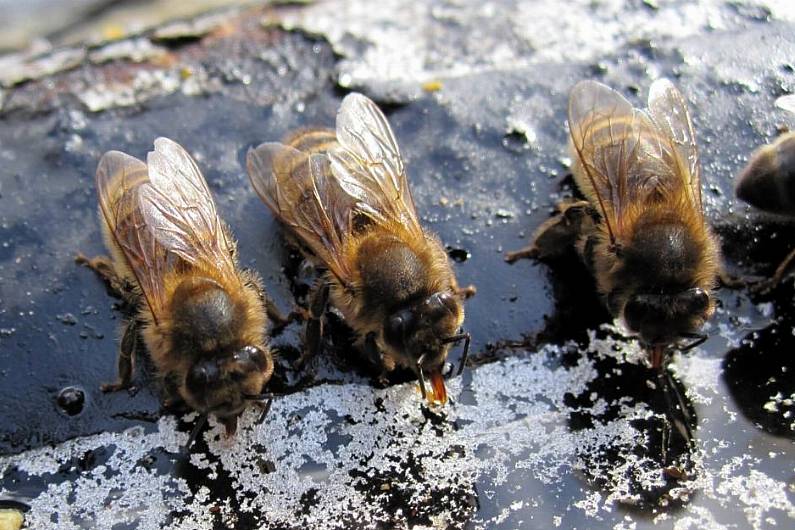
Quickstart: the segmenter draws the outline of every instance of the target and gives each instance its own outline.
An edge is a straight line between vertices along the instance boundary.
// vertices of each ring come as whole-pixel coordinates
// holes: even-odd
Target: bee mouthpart
[[[226,436],[232,436],[236,433],[237,429],[238,416],[231,416],[229,417],[218,420],[224,425],[226,432]]]
[[[443,405],[447,402],[447,393],[445,383],[445,379],[442,373],[442,366],[430,372],[431,393],[427,392],[424,372],[422,368],[422,364],[424,360],[425,355],[421,355],[416,362],[415,369],[423,399],[427,400],[430,405],[436,404]]]
[[[667,345],[652,345],[651,347],[650,354],[652,367],[657,370],[659,370],[662,368],[666,350]]]

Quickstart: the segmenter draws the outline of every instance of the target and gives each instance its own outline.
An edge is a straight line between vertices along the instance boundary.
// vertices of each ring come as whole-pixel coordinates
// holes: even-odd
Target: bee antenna
[[[687,345],[678,348],[680,352],[685,352],[697,347],[705,342],[708,338],[708,334],[688,333],[682,333],[679,337],[690,339],[695,339]]]
[[[200,432],[207,422],[208,416],[205,412],[199,417],[190,434],[187,442],[182,449],[184,452],[188,452],[193,444],[197,438]]]
[[[464,347],[463,352],[456,375],[456,376],[460,375],[463,371],[468,357],[471,338],[470,334],[466,332],[464,332],[448,337],[441,340],[442,344],[445,344],[459,342],[460,340],[464,340]]]
[[[421,364],[424,360],[425,355],[423,354],[417,359],[416,363],[416,367],[418,379],[423,399],[426,399],[426,391],[424,375]]]
[[[268,401],[264,401],[263,410],[258,420],[259,423],[262,423],[269,412],[271,408],[273,401],[273,397],[271,396],[266,400]]]

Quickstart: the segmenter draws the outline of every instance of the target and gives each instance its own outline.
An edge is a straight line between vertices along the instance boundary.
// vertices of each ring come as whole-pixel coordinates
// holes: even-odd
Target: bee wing
[[[662,137],[664,159],[675,171],[691,194],[692,203],[702,212],[699,160],[694,131],[684,98],[675,86],[668,79],[660,79],[651,84],[648,101],[649,114],[659,130]]]
[[[147,154],[147,161],[150,183],[139,190],[141,207],[147,226],[160,244],[169,252],[197,268],[218,273],[222,278],[229,279],[237,277],[232,256],[232,242],[228,240],[224,227],[218,216],[212,196],[200,171],[191,157],[180,145],[162,136],[154,141],[155,150]]]
[[[101,158],[96,173],[96,179],[100,208],[117,247],[122,251],[128,267],[137,280],[143,295],[156,321],[165,302],[165,298],[162,287],[162,278],[167,267],[167,254],[147,224],[141,208],[139,191],[150,183],[146,165],[141,161],[120,151],[109,151]]]
[[[280,143],[264,143],[248,152],[247,159],[248,174],[256,192],[281,222],[290,228],[293,232],[329,269],[344,285],[349,285],[351,277],[350,267],[342,257],[345,239],[350,234],[354,202],[331,174],[327,157],[321,154],[308,154]]]
[[[664,162],[662,156],[662,147],[657,129],[649,116],[643,111],[635,108],[619,93],[600,83],[592,81],[582,81],[573,88],[570,96],[568,114],[572,144],[587,178],[586,182],[580,183],[584,193],[597,198],[612,241],[623,236],[622,218],[624,213],[632,204],[656,190],[661,190],[668,186],[671,170]]]
[[[339,146],[328,153],[332,172],[342,189],[356,201],[356,210],[379,222],[396,220],[411,230],[422,233],[409,187],[403,161],[393,133],[383,113],[369,98],[357,93],[352,93],[344,98],[337,115],[336,134]]]

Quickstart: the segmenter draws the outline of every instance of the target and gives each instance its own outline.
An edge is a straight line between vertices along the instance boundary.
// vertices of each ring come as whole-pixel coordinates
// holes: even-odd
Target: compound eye
[[[458,300],[449,292],[439,293],[438,297],[441,303],[452,313],[456,313],[458,309]]]
[[[424,306],[423,315],[434,319],[443,318],[447,313],[451,313],[455,314],[457,311],[456,301],[450,293],[444,292],[437,292],[428,297],[425,301]]]
[[[385,339],[392,344],[396,346],[400,346],[404,343],[404,339],[409,333],[414,324],[414,318],[412,313],[407,310],[403,310],[389,317],[385,329]]]
[[[687,291],[686,301],[688,310],[692,314],[700,314],[706,312],[709,306],[709,294],[701,288],[695,288]]]
[[[264,352],[255,346],[247,346],[237,351],[233,356],[234,362],[244,369],[253,369],[257,368],[261,369],[266,366],[267,362]]]

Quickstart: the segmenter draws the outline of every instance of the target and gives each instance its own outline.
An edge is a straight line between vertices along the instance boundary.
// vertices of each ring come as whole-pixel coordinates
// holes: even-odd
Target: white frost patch
[[[250,411],[242,418],[238,435],[230,440],[214,420],[203,436],[210,452],[193,452],[188,458],[175,455],[188,436],[171,417],[161,419],[155,432],[148,434],[139,428],[87,437],[0,459],[0,471],[5,476],[11,471],[44,478],[47,488],[31,500],[27,519],[31,528],[82,528],[88,520],[98,530],[125,523],[145,530],[172,528],[212,528],[216,522],[233,527],[240,518],[254,518],[262,528],[289,527],[315,528],[348,527],[355,521],[368,521],[370,525],[395,525],[417,510],[435,527],[448,527],[466,519],[486,527],[533,512],[540,499],[513,500],[487,520],[478,520],[474,505],[490,500],[500,489],[530,486],[526,491],[548,491],[577,476],[602,475],[606,485],[599,490],[582,483],[582,497],[570,499],[566,510],[578,510],[588,517],[611,518],[618,504],[640,502],[633,484],[651,488],[664,486],[664,474],[632,450],[644,444],[646,435],[633,426],[651,414],[644,403],[633,404],[624,397],[611,404],[587,390],[598,374],[592,358],[626,356],[635,361],[637,344],[614,338],[593,338],[587,352],[581,352],[574,365],[560,366],[561,348],[549,347],[479,367],[450,383],[451,404],[433,414],[423,410],[415,383],[377,390],[363,384],[323,385],[280,398],[264,423],[256,424],[258,412]],[[758,529],[772,509],[795,517],[795,507],[787,497],[786,483],[758,472],[752,459],[727,459],[725,444],[697,438],[694,475],[669,492],[672,498],[707,498],[722,505],[740,505],[748,523]],[[686,502],[675,528],[717,528],[708,511]],[[591,412],[596,419],[607,405],[623,411],[615,420],[596,421],[591,429],[572,430],[568,423],[573,412]],[[695,373],[707,372],[706,389],[715,381],[713,364],[708,360],[690,365]],[[566,403],[570,396],[590,395],[593,406],[573,409]],[[73,470],[90,450],[98,461],[77,475]],[[210,484],[193,484],[184,473],[206,477]],[[619,451],[618,459],[609,462],[601,455],[610,450]],[[615,528],[635,528],[631,515]],[[554,526],[562,525],[565,512],[552,518]],[[221,499],[212,490],[212,483],[220,484]],[[0,498],[13,492],[0,490]]]

